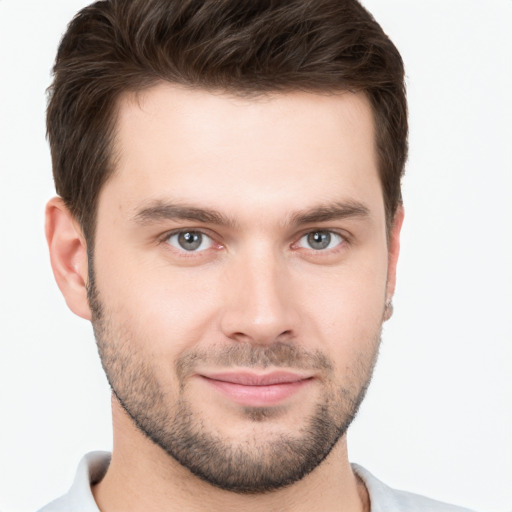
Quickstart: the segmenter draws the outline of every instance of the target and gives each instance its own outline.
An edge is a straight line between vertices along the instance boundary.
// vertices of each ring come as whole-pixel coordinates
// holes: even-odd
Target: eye
[[[316,251],[321,251],[334,248],[340,245],[344,240],[342,236],[335,232],[324,230],[319,230],[310,232],[301,237],[297,244],[300,248],[312,249]]]
[[[199,231],[181,231],[170,235],[167,239],[167,243],[177,249],[189,252],[199,252],[211,248],[213,244],[213,240],[205,234]]]

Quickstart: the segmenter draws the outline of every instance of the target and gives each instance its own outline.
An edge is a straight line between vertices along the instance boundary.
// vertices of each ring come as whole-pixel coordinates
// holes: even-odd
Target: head
[[[263,492],[291,484],[317,468],[345,433],[363,398],[377,356],[381,328],[393,290],[402,212],[400,182],[406,157],[407,117],[401,57],[369,13],[356,1],[328,1],[248,2],[115,0],[98,2],[82,10],[71,23],[59,47],[48,111],[48,128],[57,191],[62,199],[49,205],[47,230],[56,278],[72,310],[92,321],[102,361],[119,408],[153,442],[191,472],[214,485],[238,492]]]

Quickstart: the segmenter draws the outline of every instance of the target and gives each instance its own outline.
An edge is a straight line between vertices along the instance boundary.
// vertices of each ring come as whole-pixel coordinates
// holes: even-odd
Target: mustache
[[[301,370],[320,370],[324,372],[333,372],[333,363],[320,350],[308,351],[293,344],[281,342],[276,342],[270,345],[257,346],[246,343],[239,343],[220,348],[211,348],[213,350],[186,352],[176,360],[176,372],[180,380],[192,374],[198,365],[205,364],[223,368],[236,367],[258,368],[263,369],[270,367],[280,367],[293,368]]]

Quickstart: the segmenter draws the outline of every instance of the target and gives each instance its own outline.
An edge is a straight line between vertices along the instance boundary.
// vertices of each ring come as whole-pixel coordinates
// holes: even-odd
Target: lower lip
[[[244,385],[202,377],[207,383],[237,403],[241,405],[252,407],[268,407],[278,405],[312,382],[312,379],[307,379],[291,382],[287,382],[269,385]]]

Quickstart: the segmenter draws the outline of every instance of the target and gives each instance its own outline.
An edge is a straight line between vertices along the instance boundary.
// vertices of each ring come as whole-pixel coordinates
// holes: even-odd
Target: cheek
[[[95,262],[96,279],[101,301],[117,326],[130,333],[133,342],[156,356],[173,357],[198,345],[205,346],[220,339],[220,323],[226,295],[231,297],[230,280],[225,278],[230,269],[220,265],[209,265],[194,267],[176,267],[158,258],[151,258],[138,251],[120,251],[116,247],[127,247],[126,243],[113,237],[98,237]],[[381,325],[386,284],[386,268],[387,256],[381,245],[358,251],[339,266],[325,267],[302,263],[290,268],[282,285],[291,291],[286,294],[287,307],[296,310],[297,325],[292,326],[302,343],[314,345],[321,342],[327,350],[350,354],[358,350],[363,340],[373,340]]]
[[[342,265],[337,269],[322,269],[313,276],[303,279],[304,284],[301,288],[302,302],[314,312],[317,317],[322,318],[325,325],[337,325],[341,322],[348,329],[351,325],[355,328],[362,327],[366,324],[374,325],[381,322],[386,289],[387,273],[387,259],[384,251],[382,257],[357,257],[350,264]]]
[[[308,338],[320,340],[325,350],[339,369],[344,372],[349,369],[361,359],[372,357],[379,339],[383,316],[386,286],[386,258],[377,258],[359,259],[357,265],[348,265],[316,279],[307,281],[295,295],[301,297],[303,325]]]
[[[214,313],[216,288],[206,281],[205,276],[195,269],[174,269],[167,265],[157,265],[145,262],[138,259],[105,251],[101,258],[97,257],[96,275],[97,285],[102,303],[115,324],[131,334],[132,343],[144,346],[145,351],[158,355],[173,353],[179,354],[202,339],[214,323]]]

